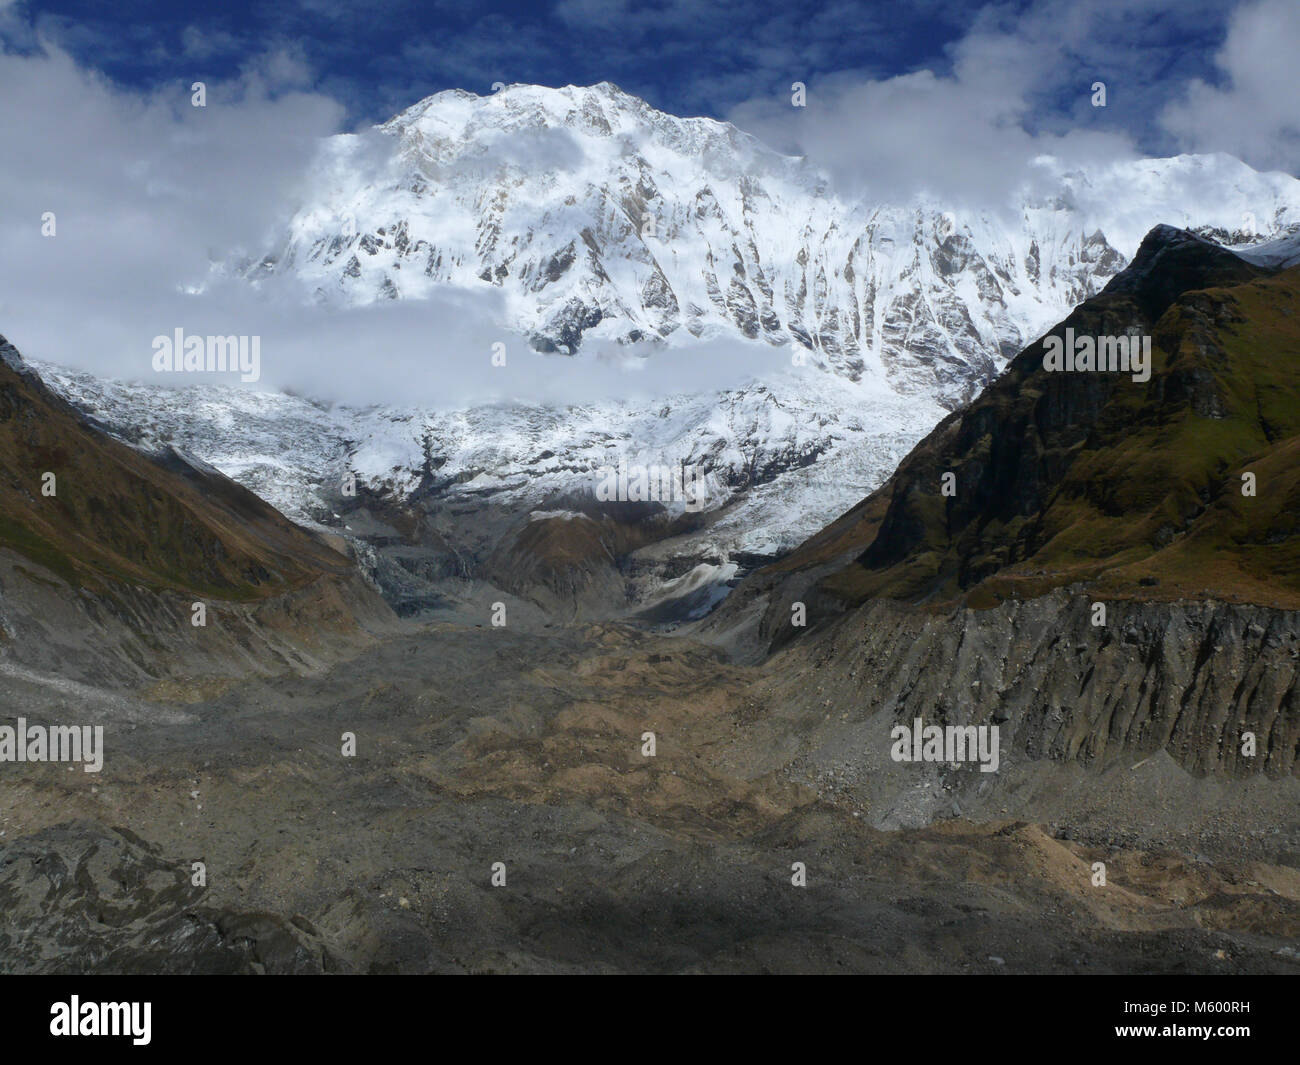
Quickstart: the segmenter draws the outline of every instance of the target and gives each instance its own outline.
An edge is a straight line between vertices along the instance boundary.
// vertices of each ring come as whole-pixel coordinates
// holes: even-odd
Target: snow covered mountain
[[[1157,222],[1203,227],[1236,243],[1274,234],[1300,222],[1300,183],[1282,174],[1260,174],[1227,155],[1142,160],[1071,173],[1047,157],[1003,210],[967,211],[919,195],[906,204],[844,198],[806,161],[779,155],[727,123],[666,115],[607,83],[585,88],[513,85],[483,98],[457,89],[431,96],[384,124],[377,136],[338,136],[325,144],[305,201],[274,250],[240,269],[252,279],[291,274],[319,300],[349,304],[425,297],[441,286],[496,287],[504,297],[509,327],[528,335],[537,349],[572,354],[593,337],[627,343],[727,334],[806,349],[839,377],[880,379],[900,394],[925,394],[951,407],[966,401],[1032,338],[1105,284]]]
[[[41,364],[49,383],[126,439],[148,447],[172,444],[216,466],[297,519],[334,528],[360,543],[385,590],[418,604],[430,572],[477,578],[528,523],[594,519],[573,509],[610,463],[696,466],[708,477],[709,503],[701,523],[664,527],[659,542],[604,528],[601,536],[629,580],[631,599],[650,602],[666,588],[719,585],[745,566],[792,548],[882,483],[911,446],[1000,372],[1010,357],[1108,282],[1155,224],[1173,222],[1274,258],[1291,256],[1300,219],[1300,181],[1282,174],[1260,174],[1226,154],[1132,161],[1073,172],[1044,157],[1009,204],[973,212],[919,195],[902,204],[848,197],[803,160],[782,156],[724,122],[666,115],[606,83],[587,88],[510,86],[487,98],[452,90],[424,100],[370,134],[330,138],[306,182],[303,202],[268,252],[214,268],[291,297],[343,307],[425,299],[450,289],[499,295],[509,329],[527,335],[536,351],[582,360],[602,346],[635,345],[645,353],[715,338],[805,355],[807,363],[726,388],[668,395],[652,404],[619,401],[500,405],[441,410],[327,406],[294,396],[202,386],[180,389],[108,382]],[[363,507],[340,496],[339,485],[352,473],[361,485]]]
[[[789,550],[887,478],[918,438],[946,412],[925,397],[896,397],[847,382],[828,393],[822,374],[788,375],[740,390],[668,397],[652,408],[626,401],[563,407],[505,405],[446,411],[321,405],[298,396],[206,386],[172,389],[109,381],[44,363],[31,363],[50,386],[124,440],[150,451],[172,446],[208,462],[299,522],[333,530],[356,539],[389,534],[349,510],[339,488],[352,473],[367,497],[470,515],[492,509],[528,518],[594,490],[601,467],[684,464],[706,472],[705,525],[656,555],[667,571],[673,557],[706,563],[720,570],[734,558],[758,560]]]

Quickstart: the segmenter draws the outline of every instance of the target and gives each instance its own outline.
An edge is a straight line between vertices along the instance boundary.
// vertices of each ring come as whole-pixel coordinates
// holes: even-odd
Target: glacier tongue
[[[920,397],[902,397],[841,381],[828,391],[824,372],[792,373],[727,392],[666,397],[650,407],[620,400],[561,408],[515,404],[442,411],[320,405],[296,396],[206,385],[177,389],[109,381],[49,364],[32,364],[49,385],[126,440],[149,451],[171,446],[198,455],[302,524],[347,531],[339,514],[340,488],[349,472],[375,497],[471,508],[490,505],[526,515],[554,500],[594,493],[602,468],[618,465],[692,465],[710,478],[709,523],[681,552],[723,563],[733,555],[773,556],[795,547],[884,481],[904,455],[946,412],[936,402]]]

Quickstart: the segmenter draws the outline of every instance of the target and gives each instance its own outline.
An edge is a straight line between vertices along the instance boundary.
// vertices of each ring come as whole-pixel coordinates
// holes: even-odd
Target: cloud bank
[[[1247,0],[1234,9],[1215,61],[1219,77],[1215,85],[1190,75],[1190,57],[1202,42],[1193,39],[1194,28],[1214,25],[1221,5],[1192,0],[1173,6],[1165,0],[1043,0],[1033,4],[990,4],[982,8],[969,31],[946,47],[947,69],[926,68],[885,78],[848,70],[809,81],[806,108],[792,107],[789,94],[764,94],[734,108],[726,117],[780,150],[802,155],[827,170],[846,193],[891,201],[922,192],[968,207],[1001,206],[1009,192],[1031,175],[1033,159],[1049,154],[1072,166],[1184,151],[1229,152],[1258,169],[1278,169],[1300,176],[1300,96],[1296,93],[1295,56],[1300,50],[1300,7],[1291,0]],[[1095,83],[1106,86],[1105,107],[1094,106]]]

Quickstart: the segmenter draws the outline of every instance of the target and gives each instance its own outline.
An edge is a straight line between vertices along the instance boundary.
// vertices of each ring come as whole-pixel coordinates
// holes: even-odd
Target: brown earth
[[[76,720],[107,726],[105,767],[98,775],[49,764],[6,764],[0,774],[0,966],[10,971],[446,971],[1297,972],[1300,928],[1300,788],[1294,776],[1191,774],[1162,752],[1142,759],[1119,746],[1088,766],[1009,749],[996,779],[888,760],[887,719],[868,702],[819,689],[817,664],[778,658],[766,667],[740,666],[688,637],[654,637],[622,625],[557,628],[545,635],[441,624],[385,639],[359,657],[307,677],[292,675],[110,695],[81,692]],[[0,675],[3,705],[35,722],[67,719],[67,694],[38,679]],[[192,861],[206,863],[206,887],[189,885]],[[356,757],[341,755],[343,732],[356,734]],[[794,862],[806,864],[807,887],[791,884]],[[506,885],[491,886],[493,862],[505,862]],[[1093,886],[1093,862],[1106,863],[1106,886]],[[642,755],[644,732],[656,733],[656,755]]]

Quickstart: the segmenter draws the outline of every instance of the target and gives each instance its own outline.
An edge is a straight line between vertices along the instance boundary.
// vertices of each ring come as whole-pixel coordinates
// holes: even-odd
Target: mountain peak
[[[354,182],[344,177],[359,140],[340,137],[325,156],[329,164],[277,248],[240,269],[255,282],[273,273],[295,273],[312,299],[348,305],[427,298],[443,287],[499,290],[505,325],[540,351],[573,355],[586,343],[675,343],[724,337],[810,351],[814,364],[852,382],[871,378],[896,394],[929,394],[950,408],[967,401],[1030,340],[1113,278],[1156,221],[1175,219],[1233,238],[1246,232],[1275,235],[1300,216],[1300,181],[1235,168],[1219,173],[1219,159],[1194,168],[1187,159],[1129,161],[1059,174],[1048,164],[1023,194],[1019,222],[915,196],[906,202],[865,201],[833,183],[811,163],[783,155],[726,122],[665,114],[606,80],[589,86],[501,85],[483,96],[457,89],[432,95],[380,127],[392,137],[392,166],[377,183],[368,165]],[[1171,226],[1154,234],[1159,247],[1190,239]]]
[[[31,370],[25,363],[17,348],[8,341],[4,336],[0,334],[0,362],[14,371],[20,373],[27,373]]]
[[[1225,284],[1234,284],[1260,276],[1265,270],[1251,264],[1230,250],[1189,230],[1162,224],[1150,229],[1128,267],[1112,279],[1103,290],[1103,294],[1124,294],[1133,298],[1152,321],[1183,292]]]
[[[480,95],[459,88],[440,91],[409,107],[380,127],[389,132],[401,132],[409,128],[429,126],[471,135],[477,128],[494,127],[512,130],[552,126],[569,126],[590,134],[607,135],[637,126],[662,126],[666,123],[703,122],[725,129],[732,127],[710,119],[694,120],[680,119],[655,109],[640,98],[626,92],[612,82],[604,81],[588,86],[569,85],[554,87],[524,83],[500,84],[495,91]]]

